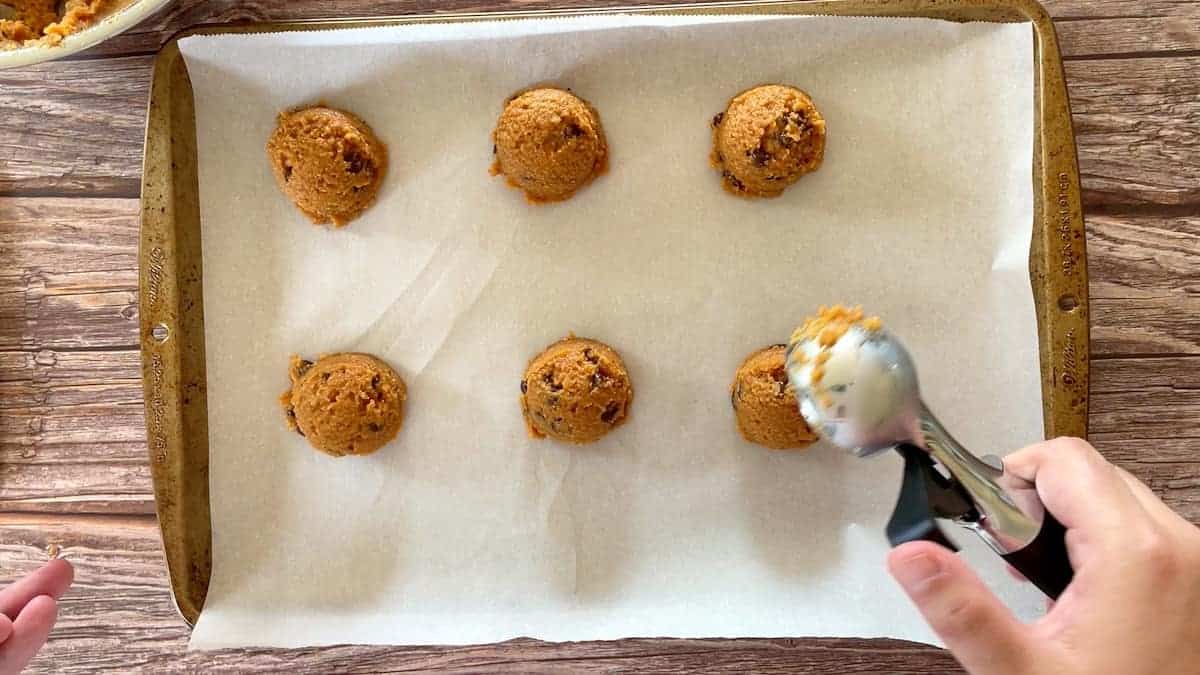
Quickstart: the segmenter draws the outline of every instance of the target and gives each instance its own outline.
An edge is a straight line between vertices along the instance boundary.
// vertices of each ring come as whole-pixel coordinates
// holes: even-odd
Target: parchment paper
[[[353,643],[478,643],[524,636],[561,640],[651,636],[890,636],[928,641],[934,638],[884,571],[884,526],[899,487],[899,462],[891,457],[860,461],[824,445],[797,454],[748,445],[736,433],[727,390],[738,362],[758,347],[784,341],[803,315],[822,302],[862,302],[907,342],[918,361],[925,397],[959,439],[978,452],[1004,452],[1041,437],[1036,328],[1026,261],[1031,234],[1032,39],[1030,26],[877,19],[600,18],[194,38],[182,41],[196,100],[203,244],[214,574],[192,647]],[[357,112],[390,146],[392,165],[377,206],[341,232],[310,226],[274,185],[263,148],[279,110],[320,100]],[[535,206],[489,175],[492,126],[507,95],[540,81],[571,87],[599,108],[611,148],[611,171],[565,203]],[[373,351],[396,366],[410,385],[407,418],[398,440],[370,457],[335,459],[320,455],[287,429],[275,398],[286,388],[286,358],[345,350]],[[725,194],[708,162],[711,117],[737,92],[760,82],[791,82],[809,91],[829,122],[825,166],[774,200],[747,201]],[[607,341],[624,355],[637,392],[629,423],[593,446],[569,447],[527,439],[518,407],[518,382],[529,357],[569,331]],[[1023,617],[1036,614],[1041,598],[1007,580],[1000,562],[966,533],[957,534],[972,562]]]

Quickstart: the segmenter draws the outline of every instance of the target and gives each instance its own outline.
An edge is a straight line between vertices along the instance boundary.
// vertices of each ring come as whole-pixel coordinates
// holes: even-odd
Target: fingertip
[[[61,573],[66,582],[67,587],[74,581],[75,571],[73,564],[64,558],[55,558],[47,564],[52,564],[62,569]]]
[[[0,644],[4,643],[11,635],[13,630],[13,624],[11,619],[7,615],[0,613]]]
[[[957,557],[953,552],[938,544],[926,541],[914,541],[905,543],[893,549],[888,556],[888,567],[891,574],[910,596],[917,597],[935,579],[952,569]]]
[[[954,552],[939,544],[928,541],[921,540],[906,542],[891,549],[887,557],[889,567],[908,564],[912,559],[924,556],[932,557],[937,560],[957,557]]]
[[[58,573],[73,577],[74,571],[73,565],[65,558],[59,557],[53,557],[42,566],[54,570]]]
[[[904,542],[890,550],[888,558],[889,562],[894,560],[898,562],[919,555],[935,555],[940,556],[944,554],[954,555],[954,553],[942,545],[932,542],[923,540]]]
[[[74,567],[70,562],[62,558],[54,558],[45,564],[41,572],[45,575],[44,594],[57,600],[69,589],[74,579]]]

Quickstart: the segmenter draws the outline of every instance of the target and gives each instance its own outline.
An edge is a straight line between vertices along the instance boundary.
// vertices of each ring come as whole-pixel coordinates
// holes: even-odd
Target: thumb
[[[1031,655],[1032,639],[1028,630],[955,553],[934,543],[921,541],[903,544],[890,552],[888,559],[889,571],[905,591],[929,624],[964,667],[973,675],[1011,674],[1028,672]]]

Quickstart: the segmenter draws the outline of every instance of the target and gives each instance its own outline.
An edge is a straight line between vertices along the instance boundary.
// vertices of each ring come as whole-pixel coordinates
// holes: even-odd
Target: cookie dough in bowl
[[[103,16],[128,2],[119,0],[2,0],[0,4],[0,48],[14,48],[36,42],[50,45],[59,43],[65,37],[89,26]]]
[[[522,409],[529,433],[534,438],[548,438],[569,443],[582,444],[594,442],[625,422],[633,399],[633,388],[626,368],[620,356],[611,347],[594,340],[570,336],[549,346],[530,362],[520,383]]]
[[[736,96],[730,101],[726,110],[713,118],[713,165],[721,171],[724,187],[735,195],[750,197],[775,197],[806,174],[818,169],[823,161],[826,129],[825,121],[807,94],[791,86],[771,84],[755,87]]]
[[[24,66],[68,56],[100,43],[138,24],[167,4],[170,0],[0,0],[0,69]]]
[[[782,450],[804,448],[817,440],[816,434],[811,431],[800,413],[795,393],[789,384],[786,369],[786,345],[774,345],[759,350],[747,357],[736,371],[731,389],[731,400],[739,432],[748,441],[771,449]]]
[[[387,149],[364,121],[349,112],[321,105],[280,113],[275,131],[267,143],[268,158],[279,187],[311,221],[317,224],[331,224],[335,227],[342,227],[360,215],[373,204],[387,171],[388,159]]]
[[[493,175],[502,174],[511,185],[524,191],[531,202],[557,201],[567,199],[607,168],[607,143],[597,112],[585,101],[568,91],[555,88],[537,88],[520,93],[508,101],[493,132],[493,147],[495,158],[492,168]]]
[[[314,362],[295,356],[291,357],[288,374],[293,386],[279,398],[289,428],[306,438],[315,449],[335,457],[371,454],[395,438],[403,423],[403,411],[407,393],[404,381],[388,364],[371,355],[359,353],[341,353],[323,356]]]

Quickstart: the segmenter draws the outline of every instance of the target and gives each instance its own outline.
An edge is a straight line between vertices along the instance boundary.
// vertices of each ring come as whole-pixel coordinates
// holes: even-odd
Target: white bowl
[[[11,49],[0,49],[0,69],[30,65],[59,58],[76,53],[96,45],[136,25],[170,2],[170,0],[136,0],[129,5],[116,11],[93,25],[65,37],[59,44],[50,46],[39,44]]]

